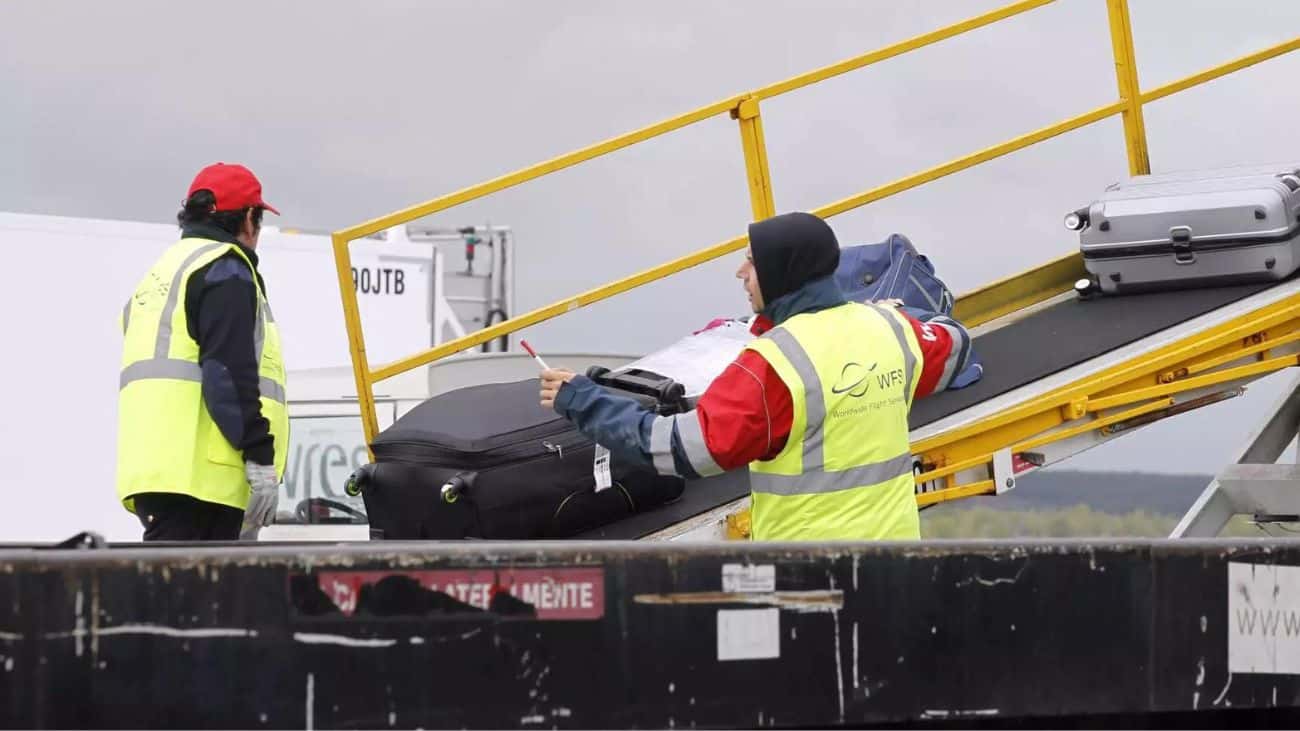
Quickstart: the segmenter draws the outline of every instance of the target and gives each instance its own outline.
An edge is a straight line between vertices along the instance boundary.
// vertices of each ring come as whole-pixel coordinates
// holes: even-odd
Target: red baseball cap
[[[260,182],[252,172],[242,165],[218,162],[202,169],[195,177],[187,194],[187,198],[199,190],[206,189],[211,191],[216,198],[215,211],[232,211],[252,207],[259,207],[280,215],[278,210],[265,202],[262,198],[262,188]]]

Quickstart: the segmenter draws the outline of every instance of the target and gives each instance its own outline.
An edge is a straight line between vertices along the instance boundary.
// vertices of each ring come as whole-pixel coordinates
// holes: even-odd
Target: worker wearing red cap
[[[121,313],[124,342],[119,395],[117,491],[126,509],[136,514],[144,527],[144,540],[182,541],[255,539],[261,527],[270,523],[286,461],[288,433],[284,368],[278,331],[270,310],[256,252],[264,211],[279,212],[263,200],[261,185],[254,174],[242,165],[219,163],[203,168],[194,179],[177,216],[182,238],[164,253],[139,282]]]

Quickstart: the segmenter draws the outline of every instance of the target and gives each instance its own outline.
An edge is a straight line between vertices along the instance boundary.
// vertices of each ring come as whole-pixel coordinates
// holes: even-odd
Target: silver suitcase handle
[[[1188,265],[1195,262],[1195,255],[1191,245],[1192,234],[1189,226],[1177,226],[1170,229],[1170,236],[1173,246],[1175,263],[1179,265]]]

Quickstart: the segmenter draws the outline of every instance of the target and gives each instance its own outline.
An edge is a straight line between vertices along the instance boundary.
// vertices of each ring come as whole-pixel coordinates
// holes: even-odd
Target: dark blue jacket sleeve
[[[555,411],[575,424],[580,433],[609,450],[614,457],[629,464],[649,470],[654,470],[651,447],[651,429],[657,415],[634,399],[610,392],[584,376],[578,375],[562,386],[557,395],[554,406]],[[676,473],[684,477],[694,477],[674,427],[671,448]]]
[[[951,341],[951,350],[944,364],[943,371],[938,381],[933,388],[933,392],[961,389],[981,379],[983,374],[983,366],[973,348],[973,340],[965,326],[949,316],[905,306],[900,309],[906,314],[920,322],[932,327],[939,327],[947,332]]]
[[[220,258],[192,275],[186,305],[191,334],[198,343],[204,402],[216,425],[233,447],[242,452],[245,460],[266,465],[274,462],[274,439],[267,420],[261,412],[259,378],[254,339],[256,327],[256,288],[247,264],[233,255]]]

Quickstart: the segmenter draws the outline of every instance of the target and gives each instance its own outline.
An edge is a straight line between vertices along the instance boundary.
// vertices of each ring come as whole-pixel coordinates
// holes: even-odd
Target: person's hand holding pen
[[[553,369],[547,365],[526,341],[521,341],[521,345],[534,359],[542,370],[541,375],[541,382],[540,401],[542,408],[553,409],[555,400],[562,385],[570,380],[575,376],[574,372],[561,368]]]

